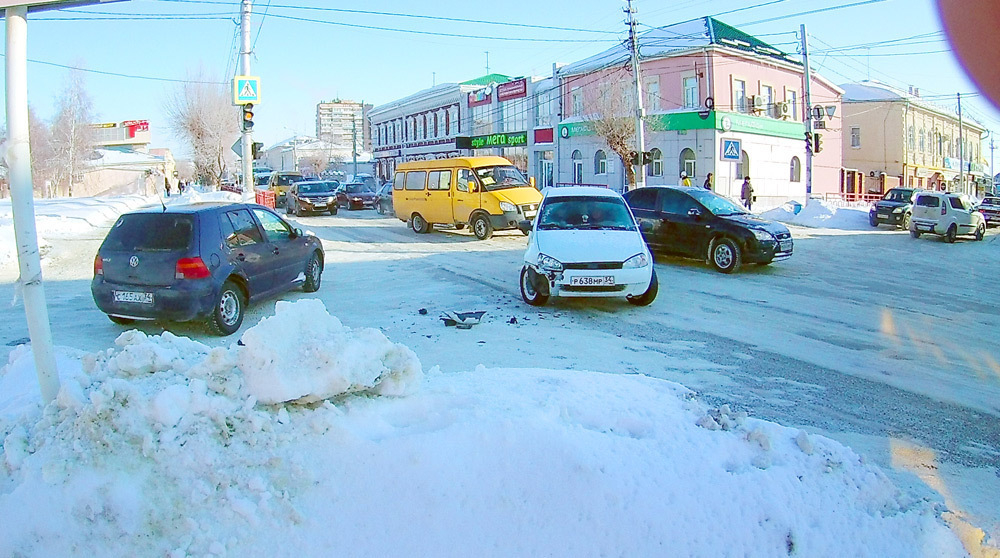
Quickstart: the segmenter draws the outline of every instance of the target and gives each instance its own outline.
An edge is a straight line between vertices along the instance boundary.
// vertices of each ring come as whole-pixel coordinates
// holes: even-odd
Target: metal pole
[[[805,23],[801,27],[804,73],[804,103],[806,111],[805,118],[805,125],[806,131],[813,139],[813,119],[811,101],[811,74],[808,53],[808,37]],[[805,203],[808,205],[812,190],[813,153],[812,149],[806,149],[806,198]]]
[[[241,135],[242,147],[243,193],[243,201],[255,201],[255,182],[253,174],[253,142],[252,129],[244,127]],[[251,27],[250,20],[252,5],[251,0],[242,0],[241,17],[241,29],[242,45],[240,61],[240,73],[245,76],[250,75]]]
[[[353,173],[356,178],[357,172],[357,126],[356,117],[352,117],[352,151],[353,169]]]
[[[959,141],[960,167],[959,171],[960,175],[959,190],[960,192],[965,193],[965,179],[964,150],[963,121],[961,103],[961,93],[957,94],[958,105],[959,127]]]
[[[636,30],[637,23],[634,17],[635,12],[632,6],[631,0],[627,0],[629,4],[625,10],[628,16],[627,23],[629,27],[629,33],[631,56],[634,77],[636,102],[635,125],[637,151],[640,163],[635,170],[635,187],[645,187],[645,166],[641,164],[644,151],[644,142],[643,119],[644,113],[638,45]]]
[[[58,393],[60,385],[44,291],[33,203],[33,185],[30,161],[27,80],[27,6],[6,8],[6,114],[8,129],[6,160],[9,172],[11,204],[18,255],[20,278],[28,329],[42,398],[45,403],[52,402]]]

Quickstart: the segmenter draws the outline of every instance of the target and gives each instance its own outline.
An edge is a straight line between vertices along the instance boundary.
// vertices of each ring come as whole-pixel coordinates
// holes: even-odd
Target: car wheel
[[[314,292],[318,290],[320,286],[324,267],[317,253],[313,253],[306,265],[305,270],[305,275],[306,279],[302,287],[304,292]]]
[[[338,206],[336,205],[334,205],[330,207],[329,211],[330,215],[337,215],[338,211]]]
[[[222,287],[211,315],[208,320],[209,330],[216,335],[227,336],[237,331],[240,327],[244,318],[245,303],[246,299],[241,289],[233,282],[227,280]]]
[[[494,231],[492,225],[489,220],[484,214],[480,213],[475,216],[472,220],[471,225],[470,225],[476,237],[480,240],[486,240],[492,237]]]
[[[118,316],[108,315],[108,317],[113,323],[124,326],[132,324],[135,320],[130,318],[120,317]]]
[[[982,241],[984,238],[986,229],[985,224],[980,224],[975,233],[975,241]]]
[[[418,234],[423,234],[428,232],[429,226],[425,219],[418,213],[414,213],[411,219],[411,227],[414,232]]]
[[[877,218],[875,214],[870,214],[869,217],[869,224],[873,227],[878,227],[879,223]]]
[[[903,217],[900,225],[902,229],[907,230],[910,228],[911,214],[909,213],[905,213]]]
[[[713,266],[719,271],[723,273],[733,273],[738,270],[741,264],[741,255],[739,247],[730,238],[721,238],[711,243],[710,248],[709,259]]]
[[[654,268],[651,278],[649,286],[645,292],[641,296],[627,298],[628,302],[637,306],[646,306],[652,303],[655,299],[658,292],[658,281]]]
[[[955,243],[957,236],[957,226],[953,223],[946,232],[945,237],[945,241],[948,243]]]
[[[375,209],[377,214],[382,215],[385,213],[384,209],[381,203],[382,202],[379,202],[375,204]]]
[[[549,294],[542,294],[536,287],[537,272],[527,266],[523,266],[521,271],[520,278],[520,291],[523,300],[530,305],[535,306],[544,306],[547,302],[549,298]]]
[[[920,237],[922,233],[921,232],[911,228],[910,233],[911,238],[912,238],[916,239]]]

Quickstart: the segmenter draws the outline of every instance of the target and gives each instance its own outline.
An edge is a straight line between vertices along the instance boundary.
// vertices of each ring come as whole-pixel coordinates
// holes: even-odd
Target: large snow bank
[[[39,406],[30,350],[17,348],[0,374],[0,556],[627,556],[959,556],[965,554],[930,503],[904,497],[878,469],[835,441],[702,404],[678,384],[641,376],[568,371],[485,369],[446,375],[434,368],[406,398],[355,394],[309,404],[264,405],[248,390],[249,362],[258,360],[273,376],[324,341],[340,340],[339,348],[318,353],[331,368],[359,366],[365,379],[385,365],[387,345],[378,339],[379,350],[357,348],[366,335],[345,330],[331,317],[323,322],[315,305],[284,306],[280,318],[243,337],[245,345],[216,349],[166,333],[153,337],[134,330],[121,335],[112,349],[88,356],[61,349],[62,388],[54,404]],[[284,354],[264,364],[261,340]],[[310,326],[327,333],[302,336]],[[343,368],[330,377],[345,378],[351,374]],[[316,374],[326,374],[324,367],[306,365]]]
[[[828,201],[816,199],[812,199],[804,206],[798,206],[799,210],[796,214],[797,204],[786,203],[776,208],[761,213],[761,217],[770,220],[807,227],[852,230],[865,230],[871,228],[868,222],[868,207],[838,207]]]
[[[371,390],[381,395],[403,395],[412,389],[422,378],[421,365],[415,354],[408,347],[390,342],[380,330],[369,328],[351,330],[330,314],[319,299],[308,299],[295,302],[277,301],[274,316],[266,318],[242,335],[243,345],[238,352],[238,364],[245,377],[248,390],[259,402],[271,404],[300,399],[304,402],[318,401],[347,393]]]

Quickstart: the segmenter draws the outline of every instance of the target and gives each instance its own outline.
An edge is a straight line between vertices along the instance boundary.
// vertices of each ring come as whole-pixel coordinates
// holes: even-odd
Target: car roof
[[[707,191],[702,187],[691,186],[671,185],[651,185],[643,187],[643,188],[648,189],[653,189],[662,190],[667,189],[676,190],[684,192],[701,191]],[[642,189],[641,187],[630,191],[634,191]]]
[[[608,188],[589,186],[567,186],[561,187],[545,188],[545,197],[599,197],[620,198],[621,196],[616,192]]]
[[[253,206],[257,206],[257,204],[248,204],[236,202],[210,201],[202,201],[185,204],[171,205],[165,209],[161,206],[150,206],[129,212],[126,214],[136,214],[140,213],[149,214],[194,214],[222,208],[247,208]]]

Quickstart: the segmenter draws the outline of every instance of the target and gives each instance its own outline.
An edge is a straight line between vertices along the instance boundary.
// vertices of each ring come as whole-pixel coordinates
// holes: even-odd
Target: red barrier
[[[267,190],[257,190],[255,198],[257,204],[265,206],[274,209],[275,207],[275,195],[273,191]]]

